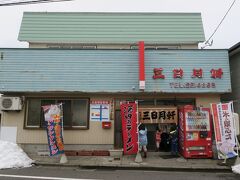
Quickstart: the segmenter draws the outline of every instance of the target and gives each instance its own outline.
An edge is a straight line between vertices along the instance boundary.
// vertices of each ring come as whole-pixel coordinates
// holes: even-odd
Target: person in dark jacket
[[[178,155],[178,130],[176,125],[175,125],[171,127],[170,130],[171,144],[171,154],[174,155]]]

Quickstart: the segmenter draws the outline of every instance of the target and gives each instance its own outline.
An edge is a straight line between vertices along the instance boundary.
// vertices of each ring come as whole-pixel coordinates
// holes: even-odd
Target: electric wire
[[[35,4],[44,3],[59,2],[74,1],[72,0],[35,0],[19,1],[15,1],[3,0],[1,1],[0,2],[0,6],[9,6],[22,5]]]
[[[22,5],[33,4],[44,3],[57,2],[74,1],[72,0],[31,0],[19,1],[0,0],[0,6],[9,6]],[[208,46],[211,46],[213,42],[214,41],[209,42],[210,40],[215,34],[219,28],[230,11],[234,5],[236,1],[237,0],[234,0],[230,6],[220,22],[211,35],[205,42],[205,46],[201,47],[203,49]]]
[[[208,46],[211,46],[213,41],[210,43],[209,42],[211,38],[212,38],[219,28],[228,14],[234,5],[236,1],[237,0],[234,0],[231,4],[227,11],[218,25],[215,29],[213,33],[211,35],[205,42],[205,45],[207,45],[201,48],[203,49]]]

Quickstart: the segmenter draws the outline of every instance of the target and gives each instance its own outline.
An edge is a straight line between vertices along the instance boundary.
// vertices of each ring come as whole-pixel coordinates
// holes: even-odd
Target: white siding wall
[[[64,144],[92,144],[99,145],[97,144],[114,145],[114,120],[112,120],[112,129],[102,129],[101,122],[91,122],[90,120],[89,130],[64,130]],[[17,127],[17,143],[22,144],[47,144],[46,130],[40,130],[32,129],[34,130],[27,129],[23,129],[24,123],[24,111],[18,112],[14,112],[9,111],[3,113],[2,122],[2,126],[12,126]],[[175,98],[173,97],[180,98],[196,98],[196,105],[199,106],[201,105],[205,107],[210,107],[210,103],[220,102],[220,95],[208,94],[200,94],[196,95],[186,94],[184,95],[178,94],[174,95],[166,95],[146,96],[146,98]],[[105,100],[102,97],[101,100]],[[138,98],[143,98],[142,96]],[[119,98],[121,97],[116,97]],[[110,99],[105,99],[108,100]]]

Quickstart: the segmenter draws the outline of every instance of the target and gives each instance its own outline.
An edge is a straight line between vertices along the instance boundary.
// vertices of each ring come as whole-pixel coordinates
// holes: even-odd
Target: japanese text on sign
[[[59,154],[63,154],[64,152],[64,147],[62,133],[62,119],[63,121],[61,114],[62,109],[59,107],[63,105],[48,105],[46,106],[42,106],[44,111],[44,115],[47,131],[48,143],[50,152],[50,156],[53,156]]]
[[[145,123],[177,123],[177,108],[175,107],[167,107],[163,108],[139,108],[139,116],[140,122]]]
[[[153,79],[165,79],[165,76],[163,72],[165,70],[161,67],[162,68],[154,68],[153,70],[154,76],[153,74]],[[211,69],[210,71],[211,75],[210,77],[214,79],[219,78],[217,79],[221,79],[223,75],[223,71],[222,68],[217,68],[219,69]],[[181,80],[184,76],[184,70],[181,68],[175,68],[175,70],[174,68],[172,72],[173,74],[173,78],[175,79],[180,78]],[[203,78],[203,71],[200,67],[199,69],[194,68],[193,70],[192,68],[192,73],[191,77],[194,78]]]
[[[121,108],[122,124],[123,140],[123,144],[124,154],[136,154],[138,150],[138,147],[137,140],[138,142],[137,129],[137,107],[136,103],[127,103],[125,104],[121,104]]]
[[[214,83],[207,82],[201,83],[187,82],[183,83],[177,82],[172,82],[170,83],[169,83],[171,88],[216,88],[216,84]]]
[[[234,157],[238,155],[234,150],[234,148],[236,145],[236,137],[234,129],[234,125],[233,110],[232,112],[233,106],[233,102],[228,102],[230,103],[224,103],[214,104],[216,103],[211,104],[211,106],[213,117],[214,126],[216,141],[216,145],[218,152],[218,158],[221,159],[230,158]]]
[[[230,118],[230,114],[228,110],[228,106],[227,104],[223,104],[222,106],[223,114],[222,112],[223,122],[224,130],[225,138],[226,140],[230,140],[234,139],[234,136],[231,134],[233,133],[232,130]]]

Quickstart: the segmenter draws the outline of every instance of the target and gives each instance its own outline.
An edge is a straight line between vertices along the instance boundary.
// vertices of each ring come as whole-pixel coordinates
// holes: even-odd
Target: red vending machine
[[[197,110],[195,110],[192,105],[187,105],[182,108],[180,108],[179,113],[179,149],[181,154],[186,158],[211,158],[213,154],[212,151],[212,124],[210,118],[210,109],[208,108],[201,108]]]

